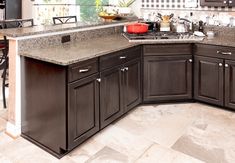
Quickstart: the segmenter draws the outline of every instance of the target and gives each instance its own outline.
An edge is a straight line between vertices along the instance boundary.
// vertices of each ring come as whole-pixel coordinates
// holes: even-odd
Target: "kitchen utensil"
[[[206,35],[207,33],[207,36],[208,39],[213,39],[215,35],[216,34],[212,31],[207,31]]]
[[[143,23],[132,23],[134,24],[129,24],[126,26],[128,34],[129,33],[136,33],[134,34],[146,33],[148,30],[148,26],[150,25]]]

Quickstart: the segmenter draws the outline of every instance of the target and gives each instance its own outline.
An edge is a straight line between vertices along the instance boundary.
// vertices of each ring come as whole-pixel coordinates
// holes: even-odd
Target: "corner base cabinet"
[[[150,102],[178,100],[184,100],[192,98],[192,63],[191,46],[186,44],[178,44],[174,45],[146,45],[144,49],[144,73],[143,78],[144,91],[143,89],[144,95],[144,102]]]

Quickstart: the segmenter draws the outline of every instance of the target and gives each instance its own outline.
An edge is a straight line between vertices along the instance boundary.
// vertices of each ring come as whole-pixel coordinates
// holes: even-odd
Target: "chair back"
[[[73,23],[77,22],[77,17],[75,16],[63,16],[59,17],[53,17],[53,23],[54,25],[58,24],[62,24]]]
[[[8,20],[4,20],[0,21],[0,29],[11,28],[17,28],[26,27],[30,27],[34,26],[34,22],[33,19],[10,19]]]

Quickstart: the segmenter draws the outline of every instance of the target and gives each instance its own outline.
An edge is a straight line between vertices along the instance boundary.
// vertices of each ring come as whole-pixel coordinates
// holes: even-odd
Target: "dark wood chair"
[[[0,70],[2,70],[3,71],[1,76],[2,78],[2,87],[3,103],[3,107],[6,108],[6,104],[5,87],[9,85],[8,84],[6,81],[8,73],[9,61],[8,53],[9,51],[9,46],[8,41],[6,35],[5,37],[4,35],[2,40],[0,40],[0,49],[2,52],[2,56],[0,56]],[[31,27],[35,25],[34,24],[33,19],[13,19],[11,20],[6,20],[0,21],[0,29],[13,28]]]
[[[11,19],[7,20],[4,20],[0,21],[0,27],[1,29],[10,28],[17,28],[26,27],[30,27],[34,26],[34,22],[33,19]]]
[[[75,16],[63,16],[59,17],[53,17],[53,23],[54,25],[58,24],[62,24],[73,23],[77,22],[77,17]]]

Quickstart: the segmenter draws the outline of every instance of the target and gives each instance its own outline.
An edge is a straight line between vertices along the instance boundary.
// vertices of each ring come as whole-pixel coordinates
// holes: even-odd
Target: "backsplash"
[[[64,44],[61,43],[61,37],[68,34],[59,34],[61,35],[45,36],[44,36],[36,38],[32,38],[23,40],[19,40],[19,46],[18,44],[19,49],[19,53],[20,52],[30,49],[44,48],[56,46],[61,45],[66,45],[66,43]],[[116,27],[110,27],[99,29],[83,31],[77,32],[69,33],[70,37],[71,37],[71,42],[69,43],[78,42],[91,39],[98,38],[102,36],[106,36],[114,34],[119,34],[122,32],[123,28],[122,26],[118,26]]]
[[[141,8],[154,9],[172,9],[191,10],[215,11],[235,11],[235,7],[214,7],[200,6],[200,0],[191,0],[192,1],[186,0],[141,0]],[[189,5],[192,4],[194,5]],[[195,3],[193,2],[195,1]]]

